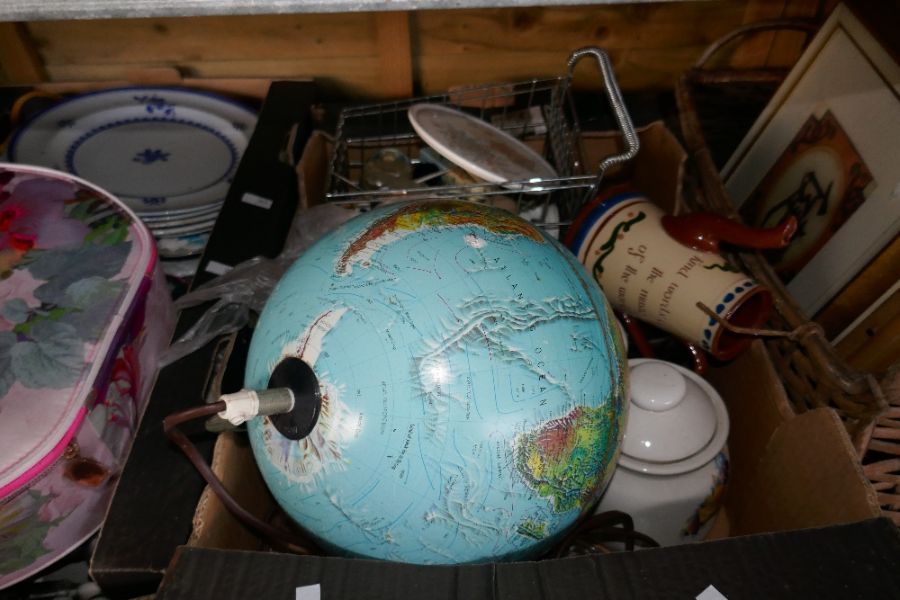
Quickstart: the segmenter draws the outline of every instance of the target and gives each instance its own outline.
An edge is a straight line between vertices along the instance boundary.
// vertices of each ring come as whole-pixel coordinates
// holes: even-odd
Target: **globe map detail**
[[[259,319],[250,349],[244,386],[264,390],[276,365],[286,357],[300,358],[316,372],[322,397],[320,418],[309,437],[295,442],[283,437],[266,417],[248,422],[250,441],[264,480],[285,512],[327,549],[338,554],[417,563],[456,563],[533,558],[549,548],[594,504],[612,475],[623,430],[626,373],[623,349],[607,302],[580,264],[552,238],[510,213],[470,202],[432,201],[385,206],[360,215],[325,236],[294,263],[273,292]]]

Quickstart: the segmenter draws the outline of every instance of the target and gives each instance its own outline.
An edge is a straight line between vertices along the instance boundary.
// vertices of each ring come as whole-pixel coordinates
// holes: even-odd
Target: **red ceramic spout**
[[[776,226],[768,228],[760,228],[750,227],[712,213],[701,212],[677,216],[666,215],[662,219],[662,225],[667,234],[680,243],[693,249],[717,253],[721,242],[746,248],[759,249],[773,249],[787,247],[797,229],[798,225],[796,217],[790,216]]]

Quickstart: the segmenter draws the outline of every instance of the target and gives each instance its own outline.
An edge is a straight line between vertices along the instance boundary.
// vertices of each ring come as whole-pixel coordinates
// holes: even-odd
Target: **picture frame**
[[[849,8],[839,4],[819,30],[720,173],[726,189],[749,225],[772,226],[790,214],[798,217],[799,229],[787,250],[766,254],[771,264],[786,283],[788,290],[804,312],[813,316],[898,234],[900,227],[900,107],[900,65]]]

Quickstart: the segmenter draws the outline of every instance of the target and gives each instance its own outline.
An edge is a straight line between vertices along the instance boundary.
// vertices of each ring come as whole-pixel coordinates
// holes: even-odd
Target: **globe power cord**
[[[322,399],[318,381],[311,367],[298,358],[286,358],[279,363],[273,371],[266,390],[244,390],[220,396],[219,401],[174,413],[163,419],[163,429],[170,440],[180,448],[230,512],[246,527],[265,538],[285,544],[290,551],[299,554],[314,554],[309,541],[261,520],[241,506],[228,491],[184,432],[177,425],[200,418],[207,418],[206,429],[211,432],[219,432],[236,427],[257,416],[267,416],[277,430],[288,439],[299,440],[308,436],[317,423],[321,409]],[[587,512],[549,555],[559,557],[574,554],[608,553],[607,542],[623,542],[627,551],[634,550],[635,546],[654,547],[659,546],[653,539],[635,530],[631,516],[619,511],[609,511],[595,515]]]
[[[183,423],[202,418],[208,418],[205,428],[213,433],[236,427],[257,416],[267,416],[282,435],[295,441],[307,437],[318,421],[322,401],[318,382],[311,368],[299,358],[286,358],[277,365],[271,376],[266,390],[241,390],[235,393],[221,395],[219,401],[173,413],[163,419],[163,429],[168,438],[179,447],[228,510],[246,527],[267,539],[285,544],[289,550],[298,554],[312,554],[309,541],[263,521],[248,511],[236,501],[185,433],[177,427]]]

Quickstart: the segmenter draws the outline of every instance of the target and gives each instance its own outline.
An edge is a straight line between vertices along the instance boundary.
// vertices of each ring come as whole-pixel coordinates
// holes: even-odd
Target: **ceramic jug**
[[[729,420],[723,401],[711,385],[694,373],[680,366],[654,359],[631,359],[630,364],[630,398],[629,415],[621,453],[615,473],[595,512],[599,513],[614,510],[626,512],[633,518],[635,530],[648,535],[663,546],[702,540],[710,530],[727,482],[728,466],[726,446],[729,429]]]
[[[720,241],[750,248],[776,248],[786,246],[796,229],[796,220],[792,218],[776,227],[764,229],[751,228],[710,213],[696,213],[680,216],[669,216],[645,197],[635,193],[623,193],[608,197],[601,197],[584,207],[569,229],[565,242],[600,285],[606,296],[616,309],[696,344],[717,358],[727,360],[735,357],[752,341],[752,337],[736,333],[723,326],[717,317],[739,327],[758,328],[767,321],[772,302],[770,291],[724,259],[718,251]],[[698,303],[713,311],[716,317],[704,312]]]

